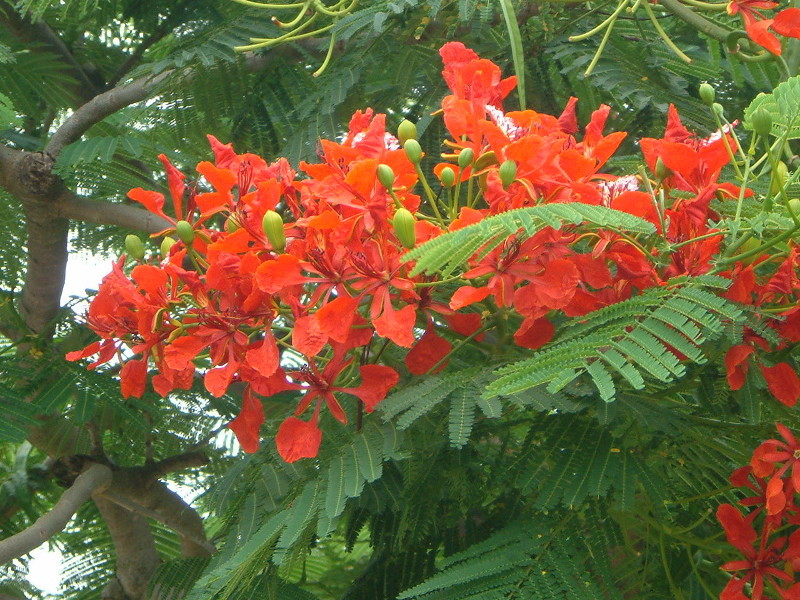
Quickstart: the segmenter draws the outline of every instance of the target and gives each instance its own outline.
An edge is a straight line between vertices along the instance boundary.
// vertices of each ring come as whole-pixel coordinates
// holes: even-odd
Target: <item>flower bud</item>
[[[788,208],[791,214],[796,217],[800,217],[800,199],[796,198],[791,198],[788,203]]]
[[[737,254],[739,255],[748,253],[758,248],[762,243],[758,238],[751,237],[742,244],[738,250]],[[757,253],[756,255],[751,256],[744,259],[740,259],[740,262],[745,265],[749,265],[753,264],[758,257]]]
[[[184,220],[179,220],[176,224],[175,228],[179,239],[185,244],[189,245],[194,241],[195,233],[191,224]]]
[[[750,116],[750,123],[754,132],[763,137],[769,136],[772,128],[772,117],[768,110],[762,106],[757,108]]]
[[[711,106],[713,111],[717,116],[717,117],[722,118],[724,115],[724,107],[719,103],[714,102]]]
[[[774,196],[779,194],[782,189],[784,188],[789,176],[788,168],[785,162],[781,161],[777,165],[771,180],[770,190],[770,194]]]
[[[517,172],[517,165],[515,161],[511,160],[506,160],[499,166],[499,174],[501,182],[503,185],[504,189],[507,189],[515,179]]]
[[[144,259],[145,249],[143,242],[137,235],[130,234],[125,237],[125,245],[128,255],[135,260],[140,260]]]
[[[659,156],[656,162],[654,171],[657,179],[661,181],[670,175],[671,173],[670,169],[666,166],[661,157]]]
[[[228,234],[233,233],[241,227],[237,217],[231,214],[225,221],[225,229]]]
[[[416,243],[415,220],[411,212],[404,208],[399,208],[395,213],[393,224],[394,232],[398,239],[404,247],[410,249],[414,247]]]
[[[487,167],[498,163],[497,157],[494,151],[489,151],[479,156],[475,162],[474,167],[475,171],[479,171]]]
[[[417,128],[415,124],[407,120],[403,120],[400,124],[398,128],[398,138],[401,145],[404,145],[407,140],[416,139],[417,137]]]
[[[275,251],[282,252],[285,248],[285,234],[283,221],[280,215],[276,211],[268,210],[265,214],[262,221],[262,226],[266,236]]]
[[[699,96],[703,103],[709,106],[713,106],[715,99],[715,90],[710,84],[706,83],[702,83],[699,87]]]
[[[160,251],[163,258],[168,257],[171,249],[177,241],[171,237],[165,237],[162,241],[160,245]]]
[[[474,153],[472,149],[468,148],[463,148],[460,152],[458,156],[458,165],[462,170],[469,166],[472,162],[474,157]]]
[[[441,170],[440,177],[441,181],[444,187],[449,188],[453,186],[455,182],[455,173],[451,167],[446,167]]]
[[[410,139],[405,141],[403,145],[404,150],[407,157],[410,162],[415,165],[419,164],[422,158],[422,151],[421,147],[419,143],[416,139]]]
[[[385,164],[379,164],[377,168],[377,177],[379,181],[383,186],[389,190],[392,190],[395,178],[394,172],[391,167]]]

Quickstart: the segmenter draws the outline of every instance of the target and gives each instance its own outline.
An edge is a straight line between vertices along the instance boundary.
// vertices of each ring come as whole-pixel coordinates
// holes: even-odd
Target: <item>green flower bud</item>
[[[468,148],[463,148],[458,156],[458,165],[462,170],[469,166],[472,162],[474,157],[474,153],[472,149]]]
[[[762,243],[759,239],[753,237],[744,242],[737,251],[737,255],[745,254],[754,250],[758,248]],[[739,260],[745,265],[749,265],[753,263],[759,256],[758,254]]]
[[[389,190],[392,190],[395,178],[394,172],[391,167],[385,164],[379,164],[377,168],[377,177],[379,181],[383,186]]]
[[[449,188],[453,186],[455,182],[455,173],[451,167],[444,167],[440,174],[440,178],[442,183],[444,187]]]
[[[517,165],[515,161],[511,160],[506,160],[499,166],[499,173],[504,189],[507,189],[515,179],[517,172]]]
[[[771,196],[778,195],[785,185],[789,176],[788,168],[785,162],[780,161],[777,166],[771,180],[770,191]]]
[[[404,208],[400,208],[395,213],[393,221],[393,226],[395,234],[404,247],[410,249],[414,247],[416,243],[415,220],[411,212]]]
[[[498,163],[497,157],[494,151],[488,151],[477,158],[474,165],[474,170],[479,171],[487,167]]]
[[[128,255],[135,260],[140,260],[144,258],[145,250],[143,242],[137,235],[130,234],[125,237],[125,245]]]
[[[162,241],[160,247],[161,257],[165,258],[169,256],[169,252],[176,242],[175,238],[169,237],[165,237]]]
[[[285,234],[283,221],[280,215],[274,211],[270,210],[265,213],[262,222],[262,226],[266,236],[275,251],[282,252],[285,248]]]
[[[185,244],[189,245],[194,241],[195,233],[191,224],[184,220],[179,220],[176,224],[176,232],[180,240]]]
[[[750,121],[753,131],[764,138],[770,134],[772,127],[772,117],[768,110],[763,107],[758,107],[750,116]]]
[[[671,173],[670,169],[666,166],[661,157],[659,156],[656,162],[654,171],[657,179],[661,181],[670,175]]]
[[[788,207],[791,214],[797,217],[800,217],[800,199],[796,198],[793,198],[788,201]]]
[[[714,113],[721,119],[724,115],[724,108],[721,104],[714,102],[711,106]]]
[[[417,137],[417,128],[415,124],[407,120],[403,120],[400,124],[398,128],[398,138],[401,145],[404,145],[407,140],[416,139]]]
[[[418,141],[414,139],[406,140],[403,146],[405,153],[409,161],[413,164],[419,164],[422,158],[422,150],[420,145]]]
[[[238,218],[231,214],[225,221],[225,229],[227,233],[232,233],[241,228]]]
[[[702,83],[699,87],[699,96],[703,103],[709,106],[713,106],[715,99],[715,90],[710,84],[706,83]]]

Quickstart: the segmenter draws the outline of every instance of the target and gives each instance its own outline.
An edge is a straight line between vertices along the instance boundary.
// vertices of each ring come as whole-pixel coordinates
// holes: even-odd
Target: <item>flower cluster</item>
[[[767,17],[762,11],[776,9],[780,3],[769,0],[731,0],[727,6],[727,12],[731,15],[741,15],[747,36],[754,42],[775,55],[781,55],[782,51],[781,41],[775,34],[795,38],[800,38],[800,9],[792,7],[781,10],[772,17]]]
[[[800,584],[794,576],[800,566],[800,530],[796,527],[800,522],[800,510],[795,500],[800,488],[800,445],[792,432],[782,424],[776,424],[781,439],[771,439],[764,442],[756,449],[749,465],[736,470],[731,477],[731,483],[735,486],[749,489],[755,494],[739,502],[751,510],[745,517],[734,505],[722,504],[717,511],[717,517],[725,531],[728,542],[743,554],[744,558],[723,564],[722,569],[735,573],[720,596],[720,600],[766,600],[770,598],[793,600],[800,598]],[[787,536],[786,525],[795,527]]]
[[[322,407],[344,424],[353,410],[371,412],[403,376],[423,375],[443,368],[454,349],[480,343],[486,331],[511,326],[513,342],[523,348],[537,349],[553,339],[559,319],[583,316],[680,275],[726,274],[736,282],[727,294],[738,302],[774,307],[787,318],[774,326],[782,340],[800,340],[796,248],[769,275],[735,259],[724,274],[715,263],[725,237],[711,203],[748,193],[718,180],[737,142],[729,127],[704,139],[689,133],[671,107],[664,138],[640,140],[645,161],[656,178],[611,175],[602,171],[627,134],[603,132],[611,108],[599,107],[580,135],[574,98],[558,118],[531,110],[504,112],[503,103],[516,81],[502,78],[499,67],[456,42],[441,48],[445,79],[452,92],[441,102],[449,149],[433,170],[438,180],[429,184],[420,165],[424,156],[411,123],[404,123],[397,137],[387,132],[385,115],[357,111],[342,141],[320,141],[320,162],[299,164],[300,175],[282,158],[271,164],[252,154],[241,154],[209,135],[215,160],[196,166],[209,187],[202,191],[162,156],[172,206],[168,213],[164,194],[136,188],[128,196],[174,225],[163,231],[160,251],[148,255],[136,237],[128,244],[129,275],[124,256],[114,265],[88,310],[87,323],[102,339],[68,356],[72,361],[97,355],[91,367],[122,359],[121,386],[124,396],[142,396],[148,381],[162,397],[176,389],[189,389],[199,372],[209,393],[221,397],[233,383],[243,399],[241,414],[230,424],[245,451],[256,451],[264,417],[261,400],[291,389],[302,398],[278,430],[276,444],[285,461],[316,456],[322,437],[319,421]],[[475,253],[462,275],[445,279],[429,274],[412,275],[414,265],[402,257],[408,248],[506,211],[548,203],[603,205],[651,221],[658,234],[645,241],[607,228],[546,227],[530,238],[514,233],[492,251]],[[769,343],[753,333],[744,348],[729,352],[729,378],[733,387],[743,382],[749,360],[758,360],[773,392],[788,405],[800,396],[797,374],[785,363],[768,364]],[[403,351],[404,363],[383,364],[387,355]]]

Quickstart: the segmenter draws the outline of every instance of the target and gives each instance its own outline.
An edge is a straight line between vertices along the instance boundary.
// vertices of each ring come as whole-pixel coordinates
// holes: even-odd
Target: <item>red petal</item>
[[[246,355],[246,363],[265,377],[269,377],[275,373],[279,367],[280,355],[274,336],[268,332],[263,343],[254,349],[250,349]]]
[[[144,393],[146,385],[147,368],[147,364],[146,360],[129,360],[123,366],[120,372],[120,376],[121,392],[124,398],[133,397],[140,398]]]
[[[662,162],[671,170],[687,176],[699,165],[699,159],[697,153],[689,146],[685,144],[672,142],[663,141],[660,146]]]
[[[175,168],[163,153],[158,156],[165,168],[167,176],[167,181],[173,203],[174,213],[177,219],[183,218],[183,198],[185,190],[185,185],[183,182],[186,176]]]
[[[237,183],[237,176],[231,170],[218,167],[207,161],[202,161],[197,166],[197,171],[204,176],[207,181],[213,186],[216,191],[225,193],[229,192]],[[246,194],[246,191],[241,192]]]
[[[397,384],[399,380],[399,374],[393,369],[387,366],[375,365],[365,365],[360,367],[360,371],[362,379],[361,385],[356,388],[344,388],[340,391],[354,395],[360,398],[364,404],[367,412],[372,412],[375,408],[386,396],[389,390]]]
[[[314,315],[318,322],[321,330],[327,335],[335,341],[343,343],[347,341],[359,302],[359,298],[351,298],[347,296],[340,296],[321,307]]]
[[[278,451],[281,456],[286,462],[291,463],[303,458],[312,458],[317,456],[322,437],[322,432],[317,426],[315,416],[309,423],[295,417],[288,417],[281,425],[275,438]]]
[[[772,367],[761,365],[761,371],[767,383],[768,388],[772,395],[787,406],[794,406],[800,397],[800,379],[792,367],[785,362],[781,362]]]
[[[292,345],[300,352],[309,357],[316,356],[322,349],[328,341],[328,336],[321,330],[319,322],[315,315],[301,317],[296,319],[294,328],[292,334]]]
[[[137,283],[140,288],[150,294],[154,294],[165,288],[169,278],[166,272],[159,267],[152,265],[143,264],[135,266],[131,273],[131,278]]]
[[[97,341],[87,346],[83,349],[67,353],[65,358],[69,361],[76,361],[98,353],[100,350],[101,342]]]
[[[255,280],[259,288],[263,291],[272,294],[276,293],[287,287],[304,283],[306,279],[302,274],[299,259],[293,255],[283,254],[276,259],[266,261],[260,265],[256,271]]]
[[[444,317],[451,330],[463,336],[467,337],[471,335],[481,327],[482,319],[480,313],[455,313]],[[475,339],[478,341],[482,340],[483,334],[479,334]]]
[[[771,27],[776,33],[787,37],[800,38],[800,8],[788,8],[776,14]]]
[[[555,326],[547,319],[543,317],[534,319],[529,317],[525,319],[520,327],[514,335],[515,342],[521,347],[532,349],[538,349],[550,341],[555,333]]]
[[[449,353],[452,348],[450,342],[436,334],[433,328],[429,328],[422,337],[407,354],[405,358],[405,363],[409,371],[415,375],[421,375],[426,373],[435,365]],[[446,363],[443,363],[435,372],[439,371],[445,367]]]
[[[724,529],[729,543],[739,549],[745,548],[751,545],[753,541],[758,537],[751,523],[744,518],[737,508],[729,504],[722,504],[717,510],[716,516]]]
[[[725,363],[728,383],[732,390],[737,390],[742,388],[745,382],[749,364],[746,362],[748,358],[754,351],[753,347],[747,344],[741,344],[730,348],[725,357]]]
[[[204,377],[204,383],[207,390],[216,397],[220,397],[225,394],[239,365],[233,361],[229,361],[226,365],[216,368],[208,370]]]
[[[416,320],[416,312],[414,306],[408,305],[399,310],[395,310],[388,301],[380,317],[373,319],[373,325],[377,334],[382,337],[387,338],[396,344],[403,347],[411,347],[414,342],[413,328]]]
[[[783,511],[786,505],[786,496],[784,492],[784,487],[783,480],[777,477],[774,477],[768,482],[765,495],[766,499],[767,514],[772,515],[776,515]]]
[[[146,209],[155,214],[166,217],[166,216],[163,210],[164,202],[164,195],[157,192],[145,190],[141,188],[134,188],[127,193],[129,198],[142,204]]]
[[[471,286],[463,286],[454,293],[450,301],[449,305],[452,310],[458,310],[463,307],[483,300],[489,295],[490,291],[487,287],[476,288]]]
[[[265,419],[262,404],[248,388],[244,395],[241,411],[237,417],[227,425],[234,433],[240,445],[245,452],[250,453],[257,452],[259,445],[259,430]]]
[[[773,24],[773,19],[764,19],[764,20],[752,22],[745,21],[745,30],[752,41],[766,49],[773,54],[780,55],[782,50],[780,41],[774,34],[768,31],[769,27]]]

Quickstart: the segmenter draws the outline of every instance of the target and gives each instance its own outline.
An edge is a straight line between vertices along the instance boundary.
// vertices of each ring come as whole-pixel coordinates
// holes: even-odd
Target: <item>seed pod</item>
[[[189,245],[193,242],[195,235],[193,228],[191,224],[184,220],[179,220],[176,224],[176,232],[179,238],[184,244]]]
[[[125,237],[125,245],[128,255],[135,260],[140,260],[144,259],[145,249],[143,242],[137,235],[130,234]]]
[[[403,145],[404,150],[407,157],[409,161],[413,164],[419,164],[422,158],[423,153],[421,147],[419,143],[416,139],[408,139]]]
[[[164,258],[168,257],[171,249],[177,241],[171,237],[165,237],[162,241],[160,247],[161,256]]]
[[[395,178],[394,172],[391,167],[385,164],[379,164],[377,168],[377,177],[379,181],[383,186],[389,190],[392,190]]]
[[[758,107],[750,116],[750,123],[754,132],[761,136],[765,137],[770,134],[772,127],[772,117],[768,110],[762,107]]]
[[[462,170],[469,166],[472,162],[474,157],[474,153],[472,149],[468,148],[463,148],[460,152],[458,156],[458,165]]]
[[[715,90],[710,84],[706,83],[702,83],[699,87],[699,96],[703,103],[709,106],[713,106],[715,99]]]
[[[417,128],[415,124],[407,120],[403,120],[400,124],[398,128],[398,138],[401,145],[404,145],[407,140],[416,139],[417,137]]]
[[[479,171],[487,167],[498,163],[497,157],[494,151],[489,151],[479,156],[475,162],[474,167],[475,171]]]
[[[505,160],[499,168],[499,173],[504,189],[507,189],[515,179],[517,172],[517,165],[515,161],[511,160]]]
[[[282,252],[285,248],[285,236],[284,225],[281,216],[275,211],[270,210],[265,213],[262,222],[262,226],[266,236],[275,251]]]
[[[656,162],[654,171],[657,179],[661,181],[667,177],[671,174],[671,170],[667,167],[659,155]]]
[[[451,167],[446,167],[441,170],[440,177],[441,181],[444,187],[450,188],[454,185],[455,181],[455,173]]]
[[[414,247],[416,243],[415,220],[411,212],[404,208],[399,208],[395,213],[393,224],[394,232],[398,239],[404,247],[410,249]]]
[[[789,175],[788,168],[785,162],[781,161],[777,165],[776,169],[771,180],[770,194],[774,196],[779,194],[784,187],[788,179]]]

